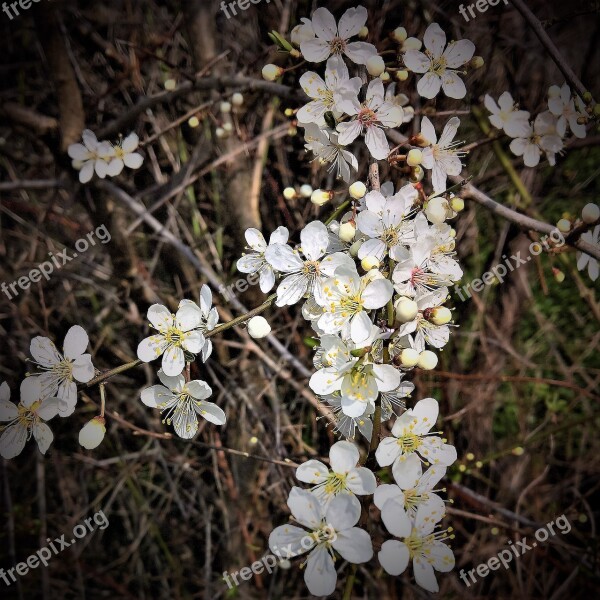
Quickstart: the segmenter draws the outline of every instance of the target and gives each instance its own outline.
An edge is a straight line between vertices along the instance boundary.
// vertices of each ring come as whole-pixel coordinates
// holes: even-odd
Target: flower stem
[[[356,577],[357,566],[353,563],[351,572],[346,581],[346,585],[345,586],[342,600],[350,600],[352,592],[353,587]]]
[[[351,202],[350,200],[346,200],[336,209],[324,223],[326,224],[324,225],[329,225],[332,221],[336,219],[343,214],[346,209],[350,206]]]

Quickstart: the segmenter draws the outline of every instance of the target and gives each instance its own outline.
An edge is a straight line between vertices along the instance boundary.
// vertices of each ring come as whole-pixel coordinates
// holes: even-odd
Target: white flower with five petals
[[[113,177],[120,174],[125,166],[131,169],[139,169],[143,163],[143,156],[136,151],[139,144],[139,139],[136,133],[131,133],[124,139],[113,146],[110,155],[112,158],[109,163],[107,169],[107,174]]]
[[[347,9],[337,25],[334,17],[329,10],[323,7],[316,9],[313,14],[311,24],[317,38],[300,41],[300,49],[305,59],[310,62],[323,62],[330,56],[343,54],[356,64],[366,64],[369,58],[378,53],[374,45],[363,42],[347,42],[350,38],[358,34],[367,21],[368,13],[363,6]]]
[[[577,268],[580,272],[587,268],[588,275],[592,281],[596,281],[598,278],[600,270],[598,260],[588,254],[581,252],[577,252]],[[596,246],[600,246],[600,225],[597,225],[593,231],[584,232],[581,236],[581,240]]]
[[[496,128],[503,131],[512,138],[526,136],[529,129],[529,122],[530,114],[528,111],[518,110],[510,92],[503,92],[499,98],[497,104],[490,95],[486,94],[484,100],[485,107],[491,114],[489,117],[490,123]]]
[[[450,42],[446,48],[446,35],[437,23],[432,23],[427,29],[424,35],[425,52],[414,50],[408,50],[404,55],[404,63],[407,68],[416,73],[425,74],[417,83],[417,90],[422,97],[430,99],[435,97],[439,92],[441,88],[448,97],[459,99],[464,98],[466,94],[466,86],[456,71],[472,59],[475,49],[474,43],[466,39]]]
[[[396,127],[403,123],[404,115],[402,107],[390,103],[385,100],[384,88],[382,80],[378,78],[370,82],[367,89],[365,102],[361,104],[356,94],[347,92],[340,94],[340,99],[337,104],[338,108],[354,118],[348,122],[342,122],[337,125],[339,143],[345,146],[351,143],[361,134],[365,133],[365,142],[373,158],[379,160],[386,159],[389,153],[389,144],[384,129]]]
[[[95,171],[99,178],[104,178],[109,174],[108,167],[109,162],[114,155],[112,145],[105,141],[99,142],[92,131],[85,129],[82,134],[82,143],[71,144],[68,149],[68,155],[73,161],[73,167],[79,171],[79,179],[82,184],[89,182],[92,178]]]
[[[312,491],[324,504],[328,504],[331,500],[339,494],[364,495],[369,495],[374,493],[377,487],[376,478],[370,469],[358,465],[360,455],[356,445],[348,441],[341,441],[332,445],[329,454],[331,470],[320,461],[313,459],[309,460],[298,467],[296,471],[297,480],[313,485]]]
[[[34,380],[39,379],[42,397],[56,396],[59,400],[58,414],[62,417],[70,416],[74,411],[77,401],[77,387],[75,381],[87,384],[94,376],[94,369],[90,354],[85,353],[89,342],[88,335],[82,327],[75,325],[68,330],[63,346],[64,355],[59,352],[53,342],[45,337],[38,336],[31,341],[30,350],[36,364],[44,373],[34,373],[23,382],[25,386],[36,385]],[[28,397],[35,394],[31,393]]]
[[[427,398],[417,402],[414,408],[407,411],[397,418],[392,429],[392,436],[382,439],[376,451],[376,458],[379,465],[383,467],[393,465],[393,474],[398,485],[404,489],[414,488],[422,474],[422,462],[443,467],[451,465],[457,458],[456,449],[442,440],[439,436],[430,433],[431,428],[435,426],[439,412],[438,402],[432,398]]]
[[[281,306],[292,305],[296,303],[306,295],[314,295],[318,300],[322,293],[321,283],[328,277],[332,276],[337,268],[344,265],[349,266],[355,263],[349,255],[339,252],[327,255],[329,243],[329,234],[326,226],[321,221],[313,221],[304,227],[300,234],[301,242],[301,248],[297,251],[286,245],[278,243],[268,246],[265,252],[265,257],[268,263],[277,271],[288,274],[278,286],[276,305]]]
[[[219,319],[217,308],[212,306],[212,292],[209,286],[204,284],[200,291],[199,306],[193,301],[184,299],[180,301],[179,307],[180,309],[184,306],[190,307],[198,313],[200,320],[199,325],[195,328],[204,335],[215,328]],[[204,344],[201,351],[201,360],[206,363],[212,352],[212,340],[205,337]]]
[[[5,459],[11,459],[20,454],[28,440],[33,436],[41,453],[45,454],[53,440],[53,433],[44,421],[50,420],[58,414],[59,408],[59,400],[55,397],[42,399],[42,392],[39,378],[28,377],[21,384],[21,400],[17,406],[10,401],[10,390],[6,381],[0,385],[0,427],[2,433],[0,437],[0,455]]]
[[[269,537],[269,547],[274,554],[282,558],[292,558],[308,552],[308,557],[303,566],[305,566],[304,579],[310,593],[316,596],[325,596],[334,593],[337,580],[334,551],[340,554],[343,559],[354,564],[361,564],[369,561],[373,555],[372,543],[369,533],[355,526],[361,515],[360,505],[356,505],[349,494],[338,495],[325,507],[313,493],[294,486],[290,493],[287,503],[294,518],[302,527],[289,524],[276,527]]]
[[[543,152],[545,152],[550,165],[554,166],[556,163],[555,154],[561,151],[564,146],[562,139],[566,132],[566,121],[559,121],[549,110],[538,114],[533,124],[529,124],[528,131],[521,137],[514,139],[509,146],[511,151],[517,156],[523,156],[524,165],[530,168],[538,165]]]
[[[436,526],[441,518],[438,509],[432,506],[422,505],[417,511],[414,521],[404,512],[402,504],[396,500],[390,499],[383,505],[381,516],[386,529],[393,535],[403,541],[389,540],[384,542],[378,555],[379,562],[390,575],[397,576],[404,572],[411,560],[416,583],[429,592],[436,593],[439,589],[434,571],[447,572],[453,569],[455,564],[455,559],[451,549],[442,540],[454,537],[447,534],[447,530],[435,531]]]
[[[141,394],[141,400],[147,406],[158,409],[166,415],[163,421],[174,426],[177,435],[185,439],[192,439],[198,430],[198,415],[210,422],[222,426],[226,421],[226,416],[222,409],[215,404],[205,400],[212,395],[212,390],[208,384],[201,380],[194,380],[186,382],[184,376],[180,374],[172,377],[165,375],[163,371],[159,369],[158,376],[163,385],[157,385],[144,389]]]
[[[566,82],[562,87],[552,86],[549,90],[548,108],[552,114],[558,118],[559,122],[558,127],[562,130],[568,123],[571,130],[576,137],[581,138],[585,138],[587,133],[585,124],[579,123],[578,120],[582,117],[586,117],[584,104],[580,97],[572,98],[570,88]]]
[[[201,331],[197,330],[201,323],[202,315],[195,304],[188,301],[180,306],[175,316],[164,305],[154,304],[149,309],[147,315],[152,327],[157,330],[156,334],[150,336],[141,341],[137,349],[138,358],[144,362],[151,362],[162,355],[162,370],[168,376],[177,376],[183,371],[186,362],[185,351],[196,354],[201,352],[205,343],[205,338]]]
[[[259,273],[259,285],[262,292],[267,293],[272,289],[275,283],[275,272],[273,268],[267,261],[265,257],[265,253],[268,246],[274,244],[287,244],[289,237],[289,232],[286,227],[280,226],[271,234],[268,245],[264,237],[260,231],[254,228],[250,228],[246,230],[245,237],[249,247],[254,251],[245,255],[237,261],[237,268],[240,272],[250,274]]]

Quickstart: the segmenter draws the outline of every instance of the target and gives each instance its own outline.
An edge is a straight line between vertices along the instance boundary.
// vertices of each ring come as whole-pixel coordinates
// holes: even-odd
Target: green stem
[[[354,583],[356,579],[357,566],[354,563],[352,566],[352,570],[351,574],[347,578],[345,587],[342,600],[350,600]]]
[[[351,204],[351,200],[346,200],[336,209],[324,223],[328,225],[333,221],[343,214],[346,209],[349,208],[350,204]]]

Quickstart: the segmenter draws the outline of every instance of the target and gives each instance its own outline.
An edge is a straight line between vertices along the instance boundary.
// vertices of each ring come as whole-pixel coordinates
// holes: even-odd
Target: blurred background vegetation
[[[285,76],[277,96],[261,85],[260,70],[267,62],[287,63],[268,41],[268,30],[287,32],[318,5],[309,1],[265,0],[228,21],[212,0],[93,2],[41,2],[12,21],[1,14],[0,105],[0,281],[11,282],[103,223],[113,236],[12,301],[0,297],[1,379],[9,382],[16,400],[32,336],[47,335],[60,345],[69,326],[80,323],[90,334],[94,363],[101,371],[135,358],[136,345],[146,335],[145,312],[154,301],[175,307],[181,297],[196,299],[209,274],[225,284],[236,281],[235,262],[243,250],[243,231],[251,225],[268,232],[287,225],[294,240],[305,222],[330,214],[331,207],[316,208],[304,199],[286,200],[281,193],[286,186],[334,187],[331,177],[308,158],[286,109],[300,107],[295,71]],[[2,464],[0,565],[7,569],[102,508],[111,524],[53,559],[48,569],[35,569],[1,594],[7,598],[308,598],[297,564],[229,590],[220,576],[249,565],[266,552],[269,531],[289,518],[285,500],[295,478],[290,464],[325,455],[335,436],[321,419],[302,370],[266,344],[253,342],[242,327],[216,339],[212,361],[192,367],[192,376],[207,380],[229,420],[223,429],[204,423],[196,440],[163,439],[168,427],[138,400],[140,390],[155,382],[154,364],[114,377],[107,384],[107,438],[95,452],[82,451],[76,433],[97,411],[98,389],[83,390],[75,416],[51,421],[56,440],[44,459],[30,443],[19,458]],[[553,256],[542,255],[464,303],[453,293],[456,328],[435,372],[415,374],[415,400],[432,395],[440,401],[445,435],[458,447],[459,461],[448,472],[449,524],[455,528],[456,571],[440,577],[440,598],[589,598],[598,588],[599,391],[600,370],[597,286],[575,268],[575,252]],[[469,77],[465,102],[439,98],[429,106],[438,111],[463,110],[507,89],[532,115],[542,111],[548,87],[564,80],[518,12],[502,3],[465,24],[454,1],[386,0],[364,3],[370,10],[370,38],[381,50],[395,47],[386,35],[399,25],[420,38],[429,22],[438,21],[451,37],[472,39],[487,65]],[[598,132],[592,131],[552,166],[524,169],[521,160],[512,161],[531,197],[519,195],[489,143],[478,144],[466,161],[474,184],[499,202],[553,224],[565,214],[577,217],[584,205],[600,198]],[[598,98],[598,11],[593,2],[572,3],[533,1],[529,4],[581,79]],[[135,204],[103,185],[80,186],[65,151],[85,126],[110,139],[136,131],[143,143],[145,166],[113,181]],[[465,284],[516,251],[527,252],[531,237],[469,201],[454,223]],[[470,569],[564,513],[573,531],[555,537],[467,589],[457,575]],[[383,578],[378,567],[359,567],[353,598],[426,598],[408,577]],[[300,365],[311,370],[311,352],[302,341],[310,333],[297,307],[267,314],[276,335]],[[233,115],[233,135],[220,140],[214,132],[224,121],[218,105],[236,91],[244,93],[245,105]],[[142,205],[197,258],[195,264],[131,209]],[[460,135],[468,144],[486,140],[475,117],[463,114]],[[240,311],[212,286],[222,321]],[[412,78],[400,86],[418,112],[423,110]],[[236,296],[248,308],[264,300],[256,287]],[[354,4],[335,0],[325,4],[337,16]],[[155,99],[136,114],[132,108],[146,96]],[[383,179],[399,180],[398,172],[384,168]],[[231,85],[231,77],[249,77],[244,84]],[[234,449],[254,456],[240,456],[217,448]],[[554,268],[565,274],[559,284]],[[448,117],[434,120],[439,129]]]

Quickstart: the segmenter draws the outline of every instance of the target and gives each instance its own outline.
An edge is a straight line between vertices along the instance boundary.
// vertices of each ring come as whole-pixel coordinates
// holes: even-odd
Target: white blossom
[[[496,128],[503,131],[508,135],[513,138],[526,136],[529,129],[529,123],[530,113],[523,110],[518,110],[515,102],[509,92],[503,92],[500,97],[497,104],[488,93],[484,99],[485,108],[492,113],[489,117],[490,123]]]
[[[198,416],[202,417],[213,424],[222,425],[226,422],[226,416],[222,409],[215,404],[205,400],[212,395],[212,390],[206,382],[201,380],[194,380],[186,382],[183,375],[167,376],[163,371],[159,369],[158,376],[163,385],[157,385],[144,389],[141,394],[141,400],[147,406],[158,409],[165,415],[163,421],[167,424],[173,424],[176,434],[185,439],[193,438],[198,428]]]
[[[551,165],[556,165],[555,154],[559,152],[563,149],[563,137],[566,131],[566,121],[560,121],[553,115],[549,111],[545,111],[537,116],[533,125],[529,124],[528,130],[524,136],[515,139],[511,142],[510,147],[511,151],[517,156],[523,156],[525,166],[530,167],[534,167],[538,165],[543,152],[545,152],[548,160]]]
[[[131,169],[139,169],[143,163],[143,156],[136,151],[139,144],[139,138],[135,133],[131,133],[127,137],[111,147],[111,152],[109,153],[110,161],[107,167],[107,174],[113,177],[119,175],[125,166]]]
[[[465,84],[459,76],[457,70],[470,61],[475,51],[475,45],[469,40],[465,39],[449,43],[446,48],[446,35],[437,23],[431,23],[424,34],[424,44],[427,51],[409,50],[404,53],[404,63],[407,68],[416,73],[425,74],[417,83],[418,93],[423,97],[430,99],[435,97],[439,92],[441,88],[448,97],[459,99],[464,98],[466,94]]]
[[[113,155],[113,149],[110,143],[104,141],[99,142],[94,134],[91,130],[85,129],[82,134],[82,143],[71,144],[68,149],[68,155],[73,161],[73,167],[79,171],[79,181],[84,184],[89,182],[92,178],[95,172],[97,176],[103,179],[109,174],[108,164]]]
[[[549,93],[548,106],[549,110],[554,116],[558,117],[557,129],[561,130],[565,128],[567,123],[575,136],[579,138],[585,138],[587,133],[585,124],[578,123],[578,119],[586,116],[583,102],[579,96],[572,98],[570,88],[566,82],[562,87],[555,86],[551,86]]]
[[[596,281],[598,279],[599,271],[599,264],[597,259],[583,252],[577,252],[577,268],[580,272],[587,268],[588,275],[592,281]],[[597,225],[594,230],[583,233],[580,238],[581,240],[594,245],[600,248],[600,225]]]
[[[343,54],[356,64],[365,64],[370,57],[378,52],[374,45],[363,42],[347,42],[350,38],[358,34],[367,21],[367,11],[363,6],[347,9],[337,25],[334,17],[328,9],[323,7],[316,9],[313,14],[311,24],[317,38],[300,41],[300,49],[305,59],[310,62],[323,62],[330,56]]]

